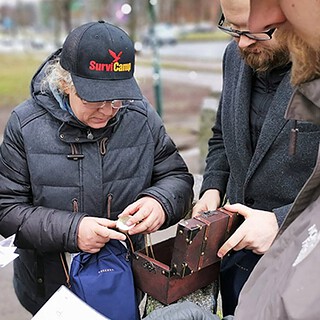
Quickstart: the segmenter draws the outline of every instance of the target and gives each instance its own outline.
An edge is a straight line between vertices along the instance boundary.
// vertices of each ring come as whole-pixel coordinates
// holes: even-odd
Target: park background
[[[29,96],[29,88],[30,80],[40,64],[50,53],[60,47],[69,31],[75,27],[89,21],[102,20],[118,25],[128,33],[135,43],[136,53],[136,65],[135,76],[144,94],[162,117],[167,130],[173,139],[192,173],[200,177],[203,172],[206,150],[222,85],[221,73],[223,52],[230,39],[216,28],[216,24],[221,14],[218,1],[204,0],[52,0],[0,0],[0,142],[7,121],[13,108]],[[15,296],[12,286],[12,263],[0,270],[0,319],[13,320],[29,320],[32,316],[22,308]],[[166,237],[165,232],[160,237]]]

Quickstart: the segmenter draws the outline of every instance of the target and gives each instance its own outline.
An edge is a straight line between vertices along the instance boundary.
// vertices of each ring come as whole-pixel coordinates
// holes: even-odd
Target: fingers
[[[99,230],[100,234],[98,234],[98,233],[93,236],[89,238],[81,239],[78,240],[78,246],[81,250],[86,252],[93,253],[98,252],[106,243],[110,241],[110,239],[114,239],[122,241],[126,241],[126,236],[123,234],[114,230],[109,229],[105,227],[101,227],[105,229],[103,230]]]
[[[148,218],[147,218],[143,220],[139,223],[137,224],[131,229],[127,232],[131,235],[141,233],[151,233],[156,231],[160,228],[163,223],[162,223],[156,218],[151,215],[149,215]]]
[[[227,204],[222,207],[229,211],[241,214],[244,218],[247,218],[249,214],[253,211],[252,209],[246,206],[239,203],[235,203],[237,204]]]
[[[258,255],[262,255],[266,252],[263,252],[259,250],[252,250],[252,252]]]
[[[104,230],[104,236],[99,235],[97,234],[94,236],[90,238],[80,239],[78,239],[78,245],[79,249],[85,252],[94,253],[99,251],[106,243],[110,241],[110,239],[114,239],[122,241],[126,241],[126,237],[124,234],[108,229],[108,231]]]
[[[137,224],[143,222],[147,222],[145,221],[150,215],[150,210],[141,208],[142,209],[140,209],[134,213],[128,221],[127,224],[127,225],[131,226],[129,225]]]
[[[220,258],[224,257],[231,249],[232,251],[232,249],[237,251],[242,249],[246,247],[245,246],[244,242],[242,242],[245,236],[245,233],[242,227],[240,226],[226,242],[222,245],[217,254]]]
[[[127,220],[126,223],[127,226],[131,226],[139,223],[149,216],[149,210],[141,205],[139,200],[138,200],[127,207],[122,213],[118,215],[118,219],[119,218],[126,216],[130,216],[130,219]]]
[[[162,207],[158,201],[153,198],[149,197],[143,197],[130,205],[118,216],[121,217],[128,215],[131,217],[127,220],[126,225],[130,226],[134,225],[134,227],[129,229],[127,233],[131,235],[139,233],[150,233],[155,231],[159,229],[164,223],[166,218],[165,213]]]
[[[165,220],[165,215],[163,209],[159,210],[155,209],[155,210],[148,211],[138,212],[132,217],[131,221],[138,221],[133,228],[127,232],[131,235],[141,233],[151,233],[156,231],[161,227]]]
[[[241,225],[235,232],[223,245],[219,250],[218,256],[222,257],[232,249],[235,250],[240,250],[245,248],[252,251],[257,254],[263,254],[268,250],[277,234],[279,227],[274,213],[260,210],[252,209],[240,204],[235,204],[233,205],[227,205],[223,208],[230,211],[237,212],[245,217],[245,221]]]
[[[210,189],[206,191],[205,192],[193,208],[192,213],[192,217],[196,216],[201,212],[213,210],[216,210],[217,208],[220,204],[220,193],[218,190],[214,189]]]
[[[140,207],[139,206],[139,202],[137,201],[129,205],[123,210],[121,214],[118,215],[118,217],[129,216],[133,216],[136,212],[137,211],[138,211]],[[134,223],[136,223],[135,221]]]
[[[126,236],[122,233],[104,226],[98,225],[95,231],[96,234],[103,239],[105,239],[104,243],[105,242],[109,241],[111,239],[122,240],[126,240]],[[116,224],[115,220],[114,222],[114,226]]]
[[[116,226],[116,221],[107,219],[105,218],[95,218],[99,225],[100,224],[102,226],[110,228],[115,228]]]
[[[193,208],[192,213],[192,217],[194,217],[198,215],[202,212],[208,211],[208,208],[206,204],[201,202],[198,202]]]
[[[150,197],[143,197],[130,205],[118,216],[121,217],[129,216],[129,220],[124,219],[126,226],[135,226],[127,231],[131,235],[139,233],[150,233],[159,229],[164,223],[166,218],[164,210],[158,201]],[[111,239],[122,240],[126,239],[126,235],[113,229],[116,228],[117,222],[102,218],[86,217],[80,222],[78,236],[78,247],[82,250],[88,252],[97,252],[107,242]]]
[[[77,240],[78,248],[83,251],[88,252],[97,252],[102,247],[111,239],[121,240],[125,240],[127,238],[124,234],[110,228],[115,226],[117,222],[106,219],[91,217],[84,217],[79,224]]]

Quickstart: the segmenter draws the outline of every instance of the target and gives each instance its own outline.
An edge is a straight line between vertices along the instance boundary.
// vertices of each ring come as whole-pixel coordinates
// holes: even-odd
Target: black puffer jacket
[[[170,137],[167,134],[160,118],[148,101],[133,102],[125,109],[121,109],[104,129],[92,130],[82,124],[66,111],[62,110],[51,92],[41,92],[41,82],[44,72],[42,66],[32,80],[32,98],[14,109],[7,125],[0,151],[0,232],[4,237],[16,233],[16,244],[19,248],[20,257],[15,261],[15,288],[17,293],[26,292],[30,299],[44,302],[64,282],[65,278],[59,258],[59,252],[77,252],[77,230],[80,220],[86,215],[106,218],[109,209],[113,220],[128,205],[140,197],[148,195],[158,200],[164,209],[167,219],[162,228],[175,224],[190,210],[193,197],[193,179]]]

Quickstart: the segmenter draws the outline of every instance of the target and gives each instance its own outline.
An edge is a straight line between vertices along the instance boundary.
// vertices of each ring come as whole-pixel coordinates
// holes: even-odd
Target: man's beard
[[[284,66],[290,62],[290,56],[288,51],[285,46],[281,46],[276,43],[274,47],[264,46],[259,42],[257,42],[246,48],[240,48],[240,52],[242,57],[246,63],[254,70],[259,72],[263,72],[269,70],[279,67]],[[255,52],[255,47],[259,46],[259,52]]]
[[[278,41],[284,43],[288,48],[291,56],[292,66],[291,83],[294,85],[298,85],[302,83],[307,82],[320,77],[320,44],[319,46],[319,50],[315,50],[302,39],[294,33],[293,29],[279,29],[276,34]]]

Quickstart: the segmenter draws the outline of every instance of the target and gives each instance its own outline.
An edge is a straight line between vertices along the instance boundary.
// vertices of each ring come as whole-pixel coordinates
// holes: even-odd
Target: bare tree
[[[128,24],[129,30],[129,34],[132,40],[135,41],[136,41],[137,35],[136,36],[137,26],[137,5],[136,7],[137,1],[135,0],[129,0],[128,3],[131,7],[131,12],[129,16],[129,26]]]
[[[54,41],[57,46],[61,45],[61,36],[62,28],[61,29],[62,24],[64,26],[64,30],[63,30],[66,34],[70,32],[72,28],[71,9],[72,0],[53,0],[52,3],[53,12],[54,20]]]
[[[72,27],[72,21],[71,10],[72,0],[62,0],[58,1],[55,1],[59,3],[60,1],[60,5],[61,15],[62,19],[66,33],[68,33],[71,31]]]

